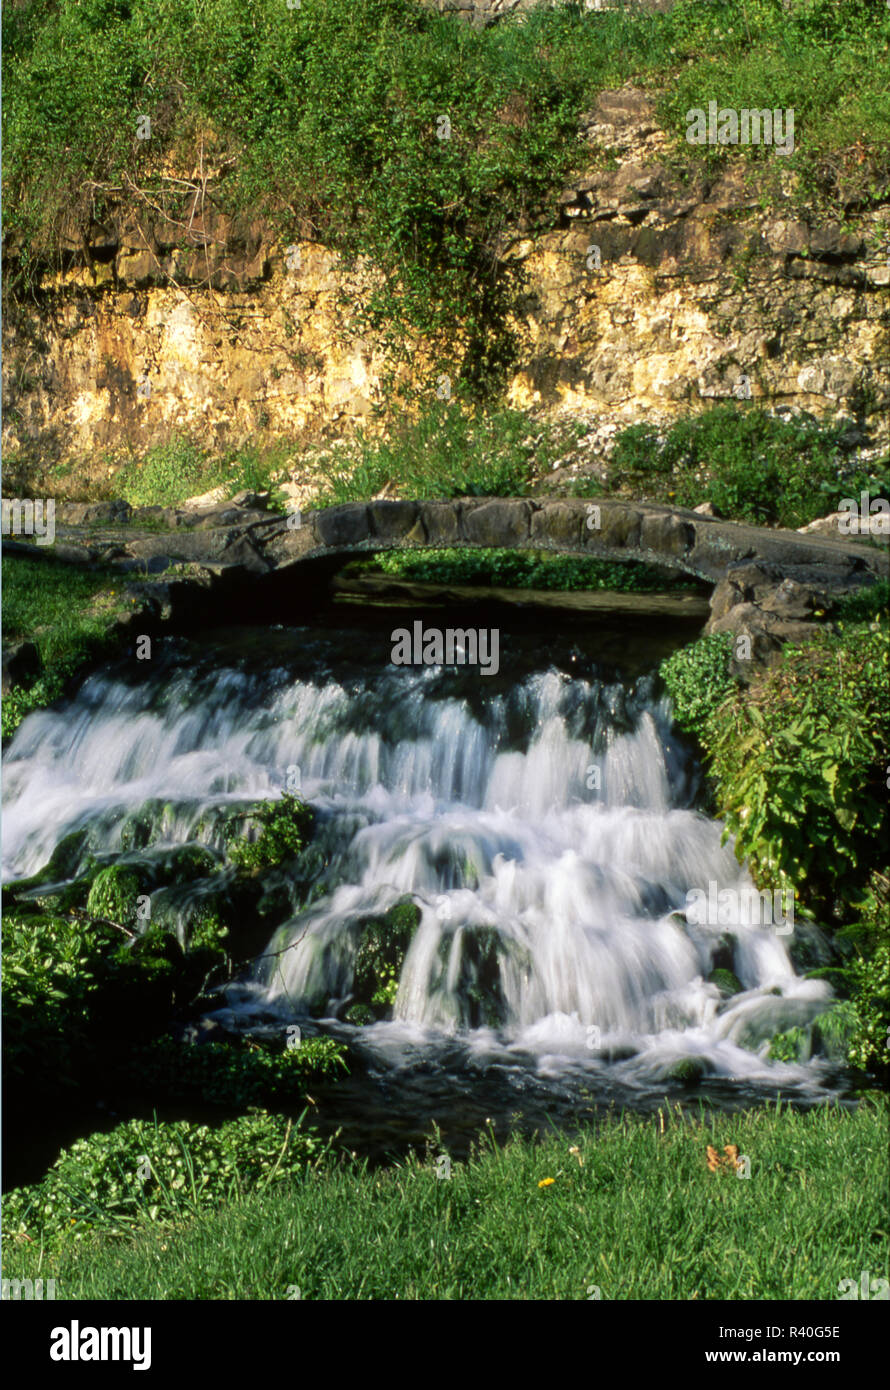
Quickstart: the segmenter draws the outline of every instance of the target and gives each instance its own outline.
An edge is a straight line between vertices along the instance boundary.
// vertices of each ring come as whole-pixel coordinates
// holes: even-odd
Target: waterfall
[[[549,666],[490,683],[436,668],[354,668],[327,653],[316,675],[269,663],[262,672],[181,662],[136,686],[111,672],[92,675],[64,709],[30,715],[5,755],[4,877],[18,880],[43,867],[64,836],[86,829],[92,854],[126,862],[134,856],[124,829],[135,812],[150,816],[152,852],[192,842],[223,852],[222,812],[279,796],[297,777],[300,795],[314,807],[329,862],[324,895],[280,925],[249,977],[228,987],[222,1015],[308,1019],[342,1029],[355,973],[359,924],[409,900],[420,916],[400,966],[389,1019],[356,1030],[377,1056],[396,1064],[406,1048],[459,1039],[466,1055],[595,1073],[609,1067],[630,1086],[664,1080],[680,1058],[697,1060],[704,1074],[795,1089],[818,1085],[821,1063],[787,1065],[767,1059],[768,1040],[779,1030],[808,1023],[826,1006],[827,986],[797,977],[788,954],[789,935],[738,914],[700,921],[686,911],[690,891],[733,890],[740,901],[753,884],[716,823],[694,809],[695,769],[671,733],[670,707],[645,677],[630,686],[600,677],[594,667],[573,675]],[[717,965],[732,970],[742,988],[733,995],[708,979]]]

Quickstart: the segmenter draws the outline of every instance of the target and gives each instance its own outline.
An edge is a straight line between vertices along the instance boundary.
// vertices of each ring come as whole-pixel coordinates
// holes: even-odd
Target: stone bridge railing
[[[351,503],[301,515],[273,513],[248,505],[225,504],[203,513],[156,508],[132,513],[126,504],[101,504],[97,507],[62,507],[54,552],[62,559],[111,562],[127,570],[160,572],[175,562],[201,565],[211,583],[224,575],[228,591],[240,576],[252,583],[319,559],[389,550],[452,547],[516,548],[651,563],[694,576],[713,585],[708,632],[728,631],[751,637],[754,661],[765,661],[786,641],[805,641],[842,596],[889,573],[887,546],[862,539],[774,530],[720,520],[679,508],[612,499],[468,499]],[[139,529],[142,518],[167,524],[164,530]],[[114,518],[97,514],[110,506],[117,509]],[[107,526],[113,518],[121,522],[112,533]]]

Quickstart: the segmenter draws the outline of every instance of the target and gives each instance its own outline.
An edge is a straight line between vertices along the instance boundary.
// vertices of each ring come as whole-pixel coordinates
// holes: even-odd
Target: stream
[[[471,666],[393,665],[392,632],[419,617],[444,629],[480,619],[478,609],[350,610],[340,604],[301,627],[225,628],[164,639],[151,662],[121,661],[89,676],[66,706],[27,717],[4,756],[3,880],[22,879],[43,867],[64,837],[84,829],[99,861],[139,865],[184,845],[201,845],[218,855],[218,869],[184,891],[154,894],[151,907],[183,935],[190,914],[234,872],[223,860],[227,815],[294,789],[315,809],[318,876],[310,894],[296,891],[258,958],[221,987],[204,1023],[216,1030],[285,1036],[289,1024],[345,1040],[354,1057],[353,1075],[330,1088],[331,1118],[351,1142],[369,1152],[422,1138],[434,1121],[451,1142],[465,1145],[487,1120],[528,1129],[574,1121],[610,1105],[652,1111],[672,1098],[702,1098],[731,1110],[778,1093],[805,1106],[842,1093],[838,1071],[820,1056],[796,1065],[768,1059],[772,1035],[809,1022],[825,1008],[829,987],[796,974],[789,951],[792,936],[743,916],[700,921],[686,911],[689,891],[753,887],[718,824],[700,811],[701,776],[689,749],[672,733],[670,708],[654,677],[660,655],[691,637],[658,623],[484,610],[500,632],[499,668],[487,677]],[[361,923],[408,901],[420,914],[384,1020],[359,1024],[348,1019]],[[708,978],[715,969],[733,973],[741,990],[732,994]]]

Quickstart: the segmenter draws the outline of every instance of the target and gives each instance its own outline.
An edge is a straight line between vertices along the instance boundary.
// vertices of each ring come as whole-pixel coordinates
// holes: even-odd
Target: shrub
[[[713,715],[738,688],[738,683],[731,673],[732,636],[726,633],[708,635],[681,649],[662,662],[660,672],[672,701],[675,722],[685,731],[696,735],[703,745],[707,746],[709,724]]]
[[[710,500],[721,515],[757,524],[774,524],[794,529],[836,509],[842,496],[867,488],[876,493],[887,487],[887,480],[854,465],[849,427],[800,418],[786,421],[756,407],[726,404],[673,423],[663,436],[647,424],[633,425],[619,433],[610,465],[610,487],[626,488],[641,496],[686,507]]]
[[[535,421],[524,412],[505,408],[484,413],[471,411],[458,401],[425,406],[416,416],[396,423],[386,440],[359,432],[347,448],[337,453],[327,466],[325,488],[315,502],[320,506],[373,498],[386,489],[411,498],[445,498],[465,496],[521,496],[529,492],[533,471],[544,472],[584,430],[582,424],[547,424]]]
[[[603,88],[633,80],[662,88],[661,116],[681,141],[687,110],[719,94],[724,104],[746,106],[752,92],[769,91],[774,106],[794,106],[808,138],[781,166],[799,172],[828,163],[823,185],[834,189],[855,129],[863,154],[856,187],[865,201],[881,197],[871,163],[890,141],[886,108],[888,19],[880,0],[859,0],[841,7],[843,19],[798,4],[788,13],[778,0],[748,0],[742,19],[728,0],[681,0],[664,16],[625,7],[593,17],[575,4],[477,30],[406,0],[317,0],[283,16],[279,0],[258,0],[247,10],[235,0],[128,0],[92,0],[76,5],[23,4],[9,9],[4,28],[9,90],[4,116],[6,224],[19,250],[18,280],[33,283],[49,250],[61,257],[66,219],[82,224],[113,212],[122,183],[144,191],[160,170],[180,172],[201,139],[207,159],[234,165],[213,192],[228,214],[268,217],[284,239],[308,235],[340,250],[350,264],[367,257],[373,271],[373,289],[364,303],[347,296],[343,327],[354,332],[378,331],[395,361],[410,360],[417,334],[438,341],[436,359],[461,388],[480,393],[502,381],[516,346],[515,311],[523,284],[520,261],[503,255],[504,221],[535,223],[585,154],[577,139],[578,124]],[[683,146],[683,162],[762,158],[763,150]],[[166,187],[169,216],[186,221],[190,193]],[[137,115],[153,115],[151,140],[136,140]],[[436,138],[443,114],[451,121],[450,139]]]
[[[824,634],[802,648],[785,649],[781,663],[767,671],[747,694],[712,711],[703,740],[710,754],[710,769],[717,783],[720,813],[735,840],[737,856],[747,858],[757,882],[788,885],[804,895],[812,912],[839,920],[849,915],[849,905],[865,892],[871,870],[882,866],[886,751],[890,743],[890,685],[888,681],[889,627],[886,623],[845,627],[837,634]]]
[[[345,1049],[331,1038],[303,1038],[298,1047],[285,1046],[284,1034],[277,1049],[264,1042],[247,1041],[242,1044],[223,1042],[189,1046],[164,1038],[151,1043],[134,1056],[131,1073],[134,1086],[168,1100],[188,1100],[235,1109],[251,1106],[292,1103],[305,1085],[328,1078],[346,1069]]]
[[[122,1236],[147,1223],[170,1224],[297,1176],[320,1161],[326,1149],[318,1135],[285,1118],[260,1111],[225,1122],[215,1129],[185,1121],[171,1122],[130,1120],[110,1132],[92,1134],[66,1148],[40,1183],[6,1193],[3,1205],[3,1236],[24,1234],[47,1245],[93,1233]]]
[[[860,587],[853,593],[844,597],[835,605],[832,615],[835,620],[846,622],[867,622],[885,615],[890,609],[890,579],[880,579],[869,586]]]

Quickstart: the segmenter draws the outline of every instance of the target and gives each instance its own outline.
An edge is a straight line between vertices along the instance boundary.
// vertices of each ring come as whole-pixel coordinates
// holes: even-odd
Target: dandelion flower
[[[543,1188],[547,1187],[551,1185],[555,1182],[555,1178],[549,1177],[539,1181],[538,1186],[539,1188]]]

